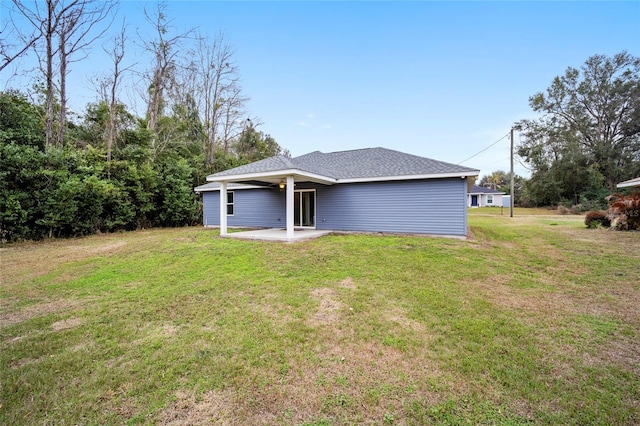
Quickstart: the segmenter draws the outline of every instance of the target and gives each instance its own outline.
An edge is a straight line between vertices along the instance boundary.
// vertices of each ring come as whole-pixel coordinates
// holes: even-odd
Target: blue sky
[[[569,66],[580,67],[588,57],[597,54],[613,55],[623,50],[640,57],[640,2],[234,2],[169,0],[168,13],[177,32],[197,26],[201,32],[214,35],[221,30],[236,51],[235,56],[241,74],[244,93],[250,97],[249,111],[263,120],[261,128],[295,156],[319,149],[324,152],[380,146],[453,163],[467,159],[507,134],[512,124],[520,119],[535,117],[528,105],[528,97],[544,89]],[[74,99],[79,110],[94,98],[86,76],[103,66],[100,49],[93,49],[91,60],[75,66],[72,73]],[[487,151],[463,163],[486,174],[496,169],[509,169],[509,142],[507,137]],[[120,5],[120,14],[126,17],[133,39],[136,26],[144,33],[143,6],[151,2],[125,1]],[[517,164],[516,173],[527,175],[527,170]]]

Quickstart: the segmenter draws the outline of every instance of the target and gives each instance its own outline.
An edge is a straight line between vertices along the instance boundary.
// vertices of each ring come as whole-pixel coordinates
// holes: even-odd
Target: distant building
[[[467,207],[487,207],[494,206],[499,207],[503,206],[502,196],[506,193],[495,190],[475,185],[474,185],[471,190],[468,194]]]

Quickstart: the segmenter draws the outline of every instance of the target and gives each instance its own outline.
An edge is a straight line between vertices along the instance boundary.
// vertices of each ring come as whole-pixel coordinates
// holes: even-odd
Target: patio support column
[[[219,210],[220,216],[220,236],[227,236],[227,182],[223,181],[224,182],[220,182],[220,212]]]
[[[294,176],[287,176],[286,187],[286,237],[290,239],[294,238]]]

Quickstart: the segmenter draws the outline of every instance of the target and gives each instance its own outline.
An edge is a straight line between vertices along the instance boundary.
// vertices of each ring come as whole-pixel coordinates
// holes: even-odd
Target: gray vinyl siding
[[[281,228],[286,227],[286,218],[285,193],[275,189],[246,189],[240,190],[236,189],[228,192],[234,192],[234,214],[227,216],[227,225],[231,227]],[[206,226],[220,226],[219,213],[219,200],[220,196],[219,191],[208,191],[203,193],[203,224]]]
[[[296,184],[296,189],[316,189],[316,229],[323,230],[403,233],[467,236],[467,180],[458,178],[397,181],[327,185],[300,182]],[[234,216],[228,216],[228,226],[282,228],[286,226],[285,192],[274,189],[234,190]],[[206,226],[219,226],[219,191],[203,192],[203,221]]]
[[[331,230],[412,233],[467,236],[466,191],[466,178],[443,179],[347,184],[319,187],[317,191],[317,208],[316,229]]]

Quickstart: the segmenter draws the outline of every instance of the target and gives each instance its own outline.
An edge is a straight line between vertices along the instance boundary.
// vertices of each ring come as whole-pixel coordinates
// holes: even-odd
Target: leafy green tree
[[[591,56],[580,69],[569,67],[563,75],[555,78],[548,90],[533,95],[529,100],[531,108],[542,116],[536,120],[521,120],[517,125],[523,137],[517,152],[533,169],[529,192],[536,204],[553,204],[566,200],[577,202],[588,194],[599,193],[600,185],[614,192],[616,183],[640,175],[640,116],[638,111],[640,87],[640,59],[623,52],[610,57],[599,55]]]
[[[134,116],[126,110],[126,106],[122,104],[116,104],[114,107],[114,116],[112,121],[110,106],[103,102],[87,104],[83,122],[77,126],[68,136],[74,138],[77,145],[83,146],[89,144],[95,147],[109,150],[108,141],[110,125],[113,125],[113,139],[111,143],[111,149],[116,149],[127,144],[127,132],[134,131],[138,128],[138,123]]]
[[[27,145],[42,149],[45,143],[44,109],[31,104],[24,95],[16,91],[10,91],[8,92],[0,92],[0,143],[8,143],[12,142],[21,145]]]
[[[238,140],[233,145],[233,149],[241,164],[244,164],[277,155],[289,155],[288,150],[283,150],[273,137],[266,135],[262,132],[257,131],[252,125],[242,132]]]
[[[484,175],[481,179],[479,185],[488,188],[495,190],[504,191],[508,187],[510,183],[509,179],[509,175],[505,172],[501,170],[497,170],[488,175]]]
[[[158,173],[158,179],[156,205],[157,226],[178,226],[195,223],[197,219],[197,211],[198,199],[193,190],[192,176],[193,170],[185,159],[167,159],[160,167]]]
[[[43,153],[33,146],[19,144],[14,142],[0,141],[0,202],[0,241],[12,241],[29,238],[37,239],[41,237],[31,226],[38,214],[38,197],[41,187],[46,186],[48,182],[47,177],[42,171],[45,164],[45,157]]]

